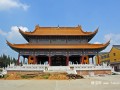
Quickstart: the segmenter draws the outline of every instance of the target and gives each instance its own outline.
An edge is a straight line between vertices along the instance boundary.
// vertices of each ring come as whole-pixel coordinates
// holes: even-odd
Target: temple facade
[[[92,61],[90,62],[94,63],[93,57],[98,54],[98,53],[104,49],[109,45],[110,41],[104,44],[93,44],[89,43],[91,39],[95,36],[98,31],[98,29],[97,29],[93,32],[87,32],[82,30],[81,26],[78,25],[77,27],[42,27],[38,25],[35,28],[35,30],[31,32],[23,32],[20,28],[19,31],[24,38],[25,38],[28,43],[22,44],[13,44],[7,41],[7,43],[11,48],[17,52],[18,52],[18,63],[19,65],[20,56],[23,56],[24,60],[25,60],[26,57],[28,60],[28,64],[47,64],[50,66],[69,66],[69,64],[89,64],[90,60],[89,59],[90,57]],[[98,59],[98,65],[99,63],[99,57]]]

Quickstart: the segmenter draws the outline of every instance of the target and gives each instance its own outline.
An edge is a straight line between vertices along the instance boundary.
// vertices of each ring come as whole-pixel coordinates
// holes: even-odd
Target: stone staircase
[[[77,74],[76,70],[71,70],[71,69],[65,72],[69,73],[67,74]]]
[[[44,72],[65,72],[69,74],[77,74],[76,70],[71,70],[69,66],[50,66],[47,68],[49,69]]]
[[[65,71],[70,70],[70,67],[68,66],[49,66],[48,69],[48,71],[59,71],[57,72],[61,71]]]

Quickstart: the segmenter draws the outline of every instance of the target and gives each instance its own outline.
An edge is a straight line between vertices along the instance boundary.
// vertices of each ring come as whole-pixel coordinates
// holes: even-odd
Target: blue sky
[[[92,39],[90,43],[104,43],[110,39],[111,39],[111,43],[109,47],[105,51],[109,51],[111,47],[111,45],[116,44],[120,44],[120,0],[0,0],[0,55],[4,53],[5,53],[14,57],[17,57],[17,53],[11,49],[6,45],[6,39],[10,41],[12,43],[24,43],[26,42],[22,36],[18,33],[18,27],[22,28],[25,31],[33,31],[35,26],[35,25],[39,24],[39,26],[58,26],[76,27],[78,24],[81,25],[84,31],[93,31],[97,28],[99,27],[99,31],[96,36]]]

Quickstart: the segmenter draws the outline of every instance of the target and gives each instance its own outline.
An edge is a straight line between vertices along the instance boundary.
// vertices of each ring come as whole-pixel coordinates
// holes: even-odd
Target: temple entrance
[[[81,59],[79,55],[73,55],[69,57],[70,64],[80,64],[81,63]]]
[[[36,56],[37,62],[37,64],[48,64],[48,56],[42,55],[38,55],[40,56]]]
[[[52,56],[51,59],[51,66],[66,66],[67,65],[66,62],[67,64],[66,60],[66,56],[61,56],[55,55],[57,56]]]

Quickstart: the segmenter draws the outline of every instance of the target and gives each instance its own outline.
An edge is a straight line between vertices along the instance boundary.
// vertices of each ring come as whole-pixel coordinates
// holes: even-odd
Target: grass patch
[[[10,76],[7,74],[2,77],[5,79],[6,79]]]
[[[34,78],[36,76],[34,75],[21,75],[22,80],[23,79],[27,79]]]
[[[45,79],[48,79],[50,76],[50,74],[45,74],[41,76]]]

